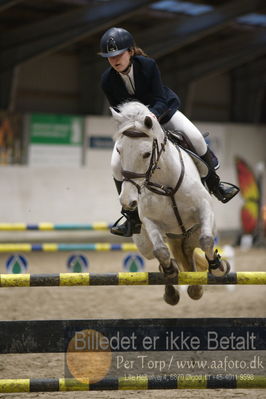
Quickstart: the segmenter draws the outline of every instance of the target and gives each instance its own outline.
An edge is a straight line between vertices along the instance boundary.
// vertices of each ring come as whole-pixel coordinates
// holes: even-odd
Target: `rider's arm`
[[[152,113],[156,115],[158,119],[161,115],[166,113],[169,107],[165,96],[165,92],[161,79],[161,75],[158,67],[155,61],[154,62],[151,69],[150,74],[152,93],[154,98],[154,102],[149,108]]]

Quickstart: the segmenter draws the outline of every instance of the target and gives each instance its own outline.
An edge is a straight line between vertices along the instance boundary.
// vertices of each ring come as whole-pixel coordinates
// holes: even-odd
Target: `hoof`
[[[170,279],[174,279],[178,277],[178,273],[179,271],[178,266],[175,260],[173,259],[171,259],[170,266],[168,267],[166,267],[161,264],[159,266],[159,271],[164,273],[165,277],[169,278]]]
[[[194,300],[197,300],[201,298],[203,294],[203,287],[199,285],[192,285],[187,288],[187,292],[190,298]]]
[[[180,298],[179,292],[178,291],[174,286],[170,285],[166,285],[165,288],[164,299],[166,303],[173,306],[177,304],[179,302]]]
[[[230,271],[230,266],[229,262],[225,259],[221,259],[220,262],[220,266],[216,269],[210,269],[209,271],[213,276],[218,277],[222,277],[229,273]]]

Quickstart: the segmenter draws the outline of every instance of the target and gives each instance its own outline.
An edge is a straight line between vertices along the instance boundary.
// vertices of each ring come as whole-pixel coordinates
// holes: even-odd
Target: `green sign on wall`
[[[65,145],[75,145],[80,146],[82,143],[82,135],[84,118],[74,116],[66,115],[44,114],[32,114],[30,120],[30,140],[31,144]]]

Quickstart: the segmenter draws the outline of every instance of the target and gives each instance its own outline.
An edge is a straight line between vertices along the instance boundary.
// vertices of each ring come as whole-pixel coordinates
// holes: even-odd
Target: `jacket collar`
[[[110,68],[112,72],[112,73],[115,80],[116,90],[119,90],[121,95],[123,95],[124,98],[129,97],[127,98],[134,97],[134,95],[130,95],[127,90],[123,80],[119,73],[120,72],[115,71],[111,66]],[[136,56],[133,56],[132,60],[133,68],[133,72],[135,87],[135,93],[138,93],[141,89],[142,86],[140,81],[139,80],[141,66],[139,62],[137,60]]]

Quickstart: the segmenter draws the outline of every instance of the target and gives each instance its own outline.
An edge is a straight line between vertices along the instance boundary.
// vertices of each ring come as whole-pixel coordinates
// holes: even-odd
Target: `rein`
[[[181,185],[184,177],[185,170],[184,163],[181,151],[179,147],[177,147],[178,152],[181,166],[181,172],[179,177],[177,183],[174,188],[168,186],[155,183],[150,180],[155,170],[159,168],[158,165],[161,155],[165,151],[165,147],[167,142],[167,137],[165,134],[164,140],[162,144],[160,150],[157,139],[153,139],[152,148],[152,152],[149,166],[146,172],[142,173],[138,173],[130,171],[122,170],[123,181],[128,181],[136,187],[139,194],[141,193],[141,186],[131,179],[145,178],[144,185],[147,189],[156,194],[170,197],[172,204],[173,210],[178,223],[182,231],[183,235],[187,235],[188,233],[184,225],[174,197]],[[122,134],[126,136],[131,138],[148,137],[147,133],[131,130],[125,130]]]

